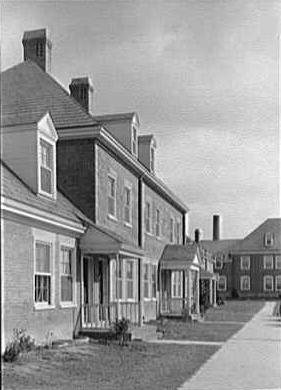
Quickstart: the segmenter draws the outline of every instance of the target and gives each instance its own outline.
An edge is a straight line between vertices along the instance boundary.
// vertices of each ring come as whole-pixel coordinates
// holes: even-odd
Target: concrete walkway
[[[262,310],[254,316],[252,320],[246,324],[243,328],[225,343],[220,350],[213,355],[199,370],[194,376],[178,389],[182,390],[256,390],[281,389],[281,320],[272,316],[272,314],[275,302],[268,302]]]

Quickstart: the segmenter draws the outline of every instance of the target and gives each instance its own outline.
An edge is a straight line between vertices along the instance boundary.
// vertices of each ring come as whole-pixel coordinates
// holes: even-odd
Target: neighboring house
[[[218,236],[213,241],[209,240],[202,241],[202,245],[216,256],[215,271],[219,273],[217,292],[222,298],[277,298],[281,293],[281,218],[269,218],[243,239],[225,240],[220,240]]]
[[[107,327],[114,320],[123,316],[138,324],[145,320],[156,317],[158,291],[157,268],[161,254],[166,244],[185,244],[185,220],[188,209],[157,177],[155,171],[155,159],[156,143],[153,136],[139,136],[139,118],[136,113],[94,116],[90,112],[93,87],[87,77],[73,79],[70,85],[70,94],[48,73],[51,44],[44,29],[24,33],[23,41],[25,61],[1,73],[2,107],[3,158],[9,172],[14,171],[23,187],[30,190],[30,202],[36,207],[44,204],[47,219],[48,210],[61,218],[60,200],[66,201],[73,214],[69,210],[69,218],[76,221],[75,227],[63,228],[42,226],[48,233],[45,240],[38,235],[43,244],[38,250],[39,277],[34,277],[37,265],[33,246],[37,239],[33,230],[38,225],[19,225],[25,233],[29,232],[29,240],[13,233],[13,229],[4,228],[3,262],[5,294],[12,294],[4,297],[6,340],[13,327],[26,327],[41,340],[47,329],[58,337],[71,335],[78,327]],[[65,308],[59,301],[59,269],[69,272],[71,260],[77,273],[73,277],[73,301]],[[25,248],[24,265],[28,264],[26,273],[22,274],[18,258],[21,247]],[[27,323],[22,316],[26,304],[31,314]],[[66,248],[65,253],[59,250],[60,235]],[[20,287],[13,281],[23,274],[22,283]],[[9,319],[11,314],[6,312],[7,304],[16,317]],[[18,202],[25,202],[20,196],[22,191],[17,190]],[[13,298],[13,293],[17,297],[14,308],[10,303]],[[44,305],[37,305],[37,294],[43,301]],[[57,325],[66,330],[57,331]],[[28,290],[25,298],[22,289]],[[10,269],[7,262],[14,265]]]

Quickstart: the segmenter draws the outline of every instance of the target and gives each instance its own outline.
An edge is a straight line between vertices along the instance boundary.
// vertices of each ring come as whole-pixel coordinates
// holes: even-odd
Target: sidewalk
[[[254,316],[252,320],[248,323],[237,333],[224,344],[221,349],[210,358],[199,370],[193,377],[182,385],[178,390],[251,390],[256,390],[281,389],[281,321],[271,315],[276,302],[268,302],[262,310]]]

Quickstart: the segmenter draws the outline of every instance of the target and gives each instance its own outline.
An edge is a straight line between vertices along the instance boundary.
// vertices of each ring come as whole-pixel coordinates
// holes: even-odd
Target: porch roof
[[[185,246],[181,245],[166,245],[162,253],[159,263],[160,269],[175,270],[180,270],[199,269],[199,256],[198,249],[196,245],[189,245]]]
[[[214,273],[204,269],[201,269],[200,272],[200,279],[206,279],[217,280],[218,278],[218,274]]]
[[[86,254],[119,254],[129,256],[143,257],[144,253],[142,249],[127,242],[123,238],[116,234],[103,227],[96,225],[91,225],[81,239],[80,243],[80,247],[82,251]]]

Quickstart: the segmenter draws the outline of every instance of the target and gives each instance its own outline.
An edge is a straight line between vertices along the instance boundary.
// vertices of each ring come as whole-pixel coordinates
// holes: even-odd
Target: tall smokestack
[[[213,241],[219,240],[220,238],[220,215],[213,215]]]

